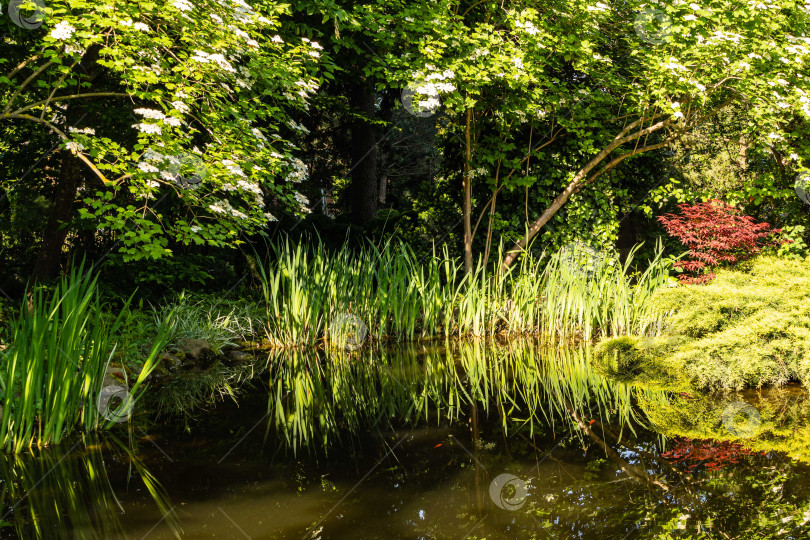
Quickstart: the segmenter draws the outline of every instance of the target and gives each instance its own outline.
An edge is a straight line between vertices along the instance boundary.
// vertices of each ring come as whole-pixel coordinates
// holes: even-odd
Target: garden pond
[[[711,395],[688,389],[666,391],[653,380],[618,375],[592,359],[589,347],[553,348],[528,339],[505,342],[470,340],[357,350],[256,351],[250,360],[228,365],[220,362],[155,380],[128,422],[97,435],[68,439],[56,447],[0,457],[1,538],[203,538],[302,539],[353,538],[545,538],[564,539],[701,538],[810,538],[810,399],[799,384],[734,394]]]

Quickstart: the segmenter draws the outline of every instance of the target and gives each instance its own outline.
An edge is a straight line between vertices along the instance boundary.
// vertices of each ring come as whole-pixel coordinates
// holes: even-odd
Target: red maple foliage
[[[712,200],[694,205],[684,204],[679,205],[680,215],[666,214],[658,217],[666,231],[680,241],[689,251],[687,258],[674,264],[686,273],[680,276],[681,283],[706,283],[716,276],[712,273],[702,273],[704,269],[724,265],[733,265],[747,259],[760,252],[766,246],[778,245],[785,242],[773,239],[773,235],[780,233],[782,229],[774,229],[767,223],[756,223],[753,217],[745,215],[737,208],[719,200]]]
[[[707,470],[718,470],[731,464],[736,464],[743,456],[766,455],[765,451],[759,452],[752,451],[737,443],[726,441],[720,441],[683,438],[677,440],[672,450],[660,454],[662,457],[675,464],[683,464],[690,473],[701,465],[705,465]]]

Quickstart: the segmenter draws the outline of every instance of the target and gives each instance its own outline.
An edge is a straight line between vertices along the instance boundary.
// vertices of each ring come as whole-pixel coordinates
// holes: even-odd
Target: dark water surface
[[[239,393],[237,406],[230,398],[187,419],[180,416],[156,417],[147,410],[103,436],[71,440],[55,448],[0,458],[0,493],[4,524],[0,536],[12,538],[253,538],[369,538],[562,538],[604,539],[651,538],[810,538],[810,403],[804,390],[793,385],[777,390],[708,397],[695,392],[662,392],[651,385],[615,381],[589,368],[588,355],[565,356],[530,345],[517,348],[494,345],[465,352],[455,346],[433,350],[406,348],[374,362],[376,378],[360,381],[328,372],[319,380],[327,386],[336,406],[314,412],[324,427],[296,454],[279,443],[282,436],[273,418],[307,413],[271,396],[280,376],[297,380],[295,373],[257,369],[253,385]],[[420,378],[440,378],[437,358],[462,366],[444,381],[454,381],[460,397],[456,405],[436,397],[422,421],[385,418],[388,379],[379,378],[408,359],[415,361],[393,387],[429,393]],[[476,378],[470,358],[492,379],[504,374],[493,367],[515,361],[540,366],[557,362],[559,373],[539,367],[530,375],[510,371],[509,392],[486,394],[490,407],[476,401],[475,391],[492,392]],[[360,367],[370,353],[352,353],[353,377],[370,375]],[[312,361],[321,366],[336,360],[321,352]],[[526,404],[535,399],[547,411],[541,415]],[[352,420],[351,404],[368,412]],[[271,362],[287,362],[289,352],[272,357]],[[349,382],[345,395],[335,386]],[[584,359],[574,371],[568,367]]]

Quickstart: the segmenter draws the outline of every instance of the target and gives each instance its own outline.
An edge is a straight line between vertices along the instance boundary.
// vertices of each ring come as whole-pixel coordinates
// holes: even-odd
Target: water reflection
[[[324,449],[351,436],[373,429],[380,431],[431,421],[454,422],[467,415],[477,419],[479,409],[486,418],[497,416],[505,434],[520,433],[532,438],[538,430],[553,429],[559,424],[578,433],[578,419],[598,419],[616,424],[619,432],[644,423],[632,405],[637,393],[643,394],[649,403],[666,402],[668,398],[664,391],[638,388],[605,378],[592,366],[590,348],[552,348],[530,339],[503,343],[484,341],[449,342],[439,345],[410,345],[389,349],[373,348],[357,354],[339,350],[315,351],[285,351],[270,361],[269,377],[270,385],[269,415],[275,440],[284,442],[296,452],[302,447]]]
[[[227,401],[189,423],[181,415],[177,421],[144,427],[154,445],[143,438],[115,444],[92,441],[73,450],[67,445],[28,456],[9,457],[0,468],[3,505],[13,523],[2,534],[27,538],[177,538],[205,538],[556,538],[608,539],[737,538],[810,538],[810,464],[807,459],[809,403],[805,391],[795,388],[725,396],[706,396],[687,388],[668,393],[659,385],[610,378],[593,363],[588,347],[556,349],[528,340],[500,343],[469,341],[356,351],[283,351],[251,367],[256,373],[251,392],[241,392],[238,405]],[[735,406],[740,418],[725,412],[738,401],[758,411],[756,429],[739,429],[754,416]]]
[[[102,436],[90,436],[52,448],[38,450],[34,453],[23,452],[12,455],[0,455],[0,506],[3,510],[1,535],[30,539],[51,539],[58,538],[107,539],[121,537],[124,533],[119,517],[124,508],[110,480],[111,470],[125,468],[127,479],[144,488],[156,506],[166,517],[166,522],[179,538],[180,531],[176,517],[170,507],[167,496],[161,485],[131,450],[131,444],[126,444],[113,435],[107,434]]]

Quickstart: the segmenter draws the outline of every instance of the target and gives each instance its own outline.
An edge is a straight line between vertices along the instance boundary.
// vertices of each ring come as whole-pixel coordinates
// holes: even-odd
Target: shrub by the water
[[[661,315],[668,314],[662,335],[651,339],[637,340],[626,354],[656,362],[669,372],[680,373],[700,388],[730,390],[771,385],[779,386],[791,381],[799,381],[810,388],[810,261],[785,259],[768,256],[760,256],[748,262],[746,268],[719,270],[715,280],[705,285],[684,285],[660,291],[653,296],[654,309]],[[613,354],[627,343],[610,340],[599,345],[602,355]]]
[[[771,237],[782,230],[772,228],[768,223],[755,223],[754,218],[743,214],[740,210],[719,200],[714,200],[693,205],[685,204],[679,205],[680,215],[667,214],[657,217],[668,233],[676,238],[689,249],[687,257],[673,265],[686,273],[679,278],[685,283],[706,283],[715,277],[714,273],[704,271],[719,266],[732,266],[757,254],[765,247],[780,244]]]

